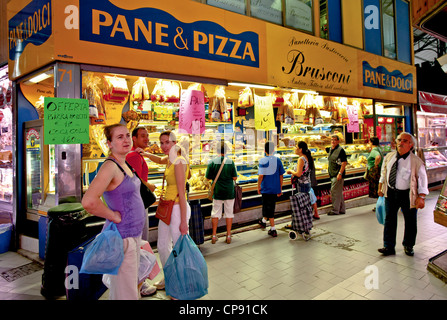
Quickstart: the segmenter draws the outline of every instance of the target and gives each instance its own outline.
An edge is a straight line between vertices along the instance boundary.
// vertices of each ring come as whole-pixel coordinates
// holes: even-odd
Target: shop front
[[[257,192],[257,164],[263,153],[264,142],[269,140],[277,142],[277,153],[287,168],[297,166],[294,145],[302,139],[308,143],[316,160],[319,206],[323,208],[330,203],[326,147],[330,146],[330,134],[339,134],[343,145],[350,157],[345,186],[345,199],[352,199],[352,206],[368,202],[366,181],[362,180],[368,151],[366,145],[370,136],[378,135],[387,147],[400,130],[411,131],[411,108],[416,101],[415,70],[412,66],[259,20],[191,1],[151,1],[150,5],[141,1],[40,1],[34,0],[25,5],[20,1],[11,1],[8,7],[10,33],[17,35],[10,40],[10,78],[17,82],[18,150],[18,181],[22,181],[17,194],[17,214],[23,217],[22,233],[31,237],[35,236],[35,224],[53,206],[72,198],[79,201],[108,153],[102,127],[118,122],[125,123],[130,130],[138,126],[145,126],[150,134],[150,153],[160,153],[158,141],[161,132],[168,129],[175,130],[189,151],[192,173],[190,184],[189,201],[200,208],[208,230],[211,204],[206,198],[209,183],[204,177],[208,161],[216,155],[216,142],[224,139],[233,151],[228,155],[235,161],[238,172],[238,183],[243,186],[243,210],[235,216],[234,224],[242,224],[259,219],[261,199]],[[89,102],[88,142],[68,141],[53,144],[42,142],[42,148],[36,149],[36,132],[48,125],[44,120],[45,97],[85,99]],[[200,119],[192,119],[184,112],[183,97],[198,94],[202,97]],[[39,46],[31,42],[32,32],[19,38],[21,23],[34,15],[42,29],[38,36]],[[282,198],[276,209],[280,212],[290,213],[289,195],[292,189],[289,176],[285,176]],[[148,161],[149,178],[160,190],[164,168]],[[152,213],[149,226],[156,231],[157,222]],[[69,127],[70,123],[61,120],[59,127]],[[151,238],[156,239],[156,232],[151,232]],[[184,125],[187,117],[190,128]]]
[[[434,185],[442,184],[447,174],[447,96],[426,92],[418,91],[418,104],[417,119],[419,146],[419,155],[425,162],[427,170],[429,184]]]
[[[14,125],[12,101],[12,83],[8,76],[8,66],[6,65],[0,67],[0,224],[15,223],[15,218],[13,215],[13,184],[14,180],[13,155],[14,151],[13,138],[13,125]]]

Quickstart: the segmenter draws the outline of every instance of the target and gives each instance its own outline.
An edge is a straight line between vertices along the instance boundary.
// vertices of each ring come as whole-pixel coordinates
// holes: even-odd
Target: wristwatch
[[[338,172],[338,175],[342,175],[342,173],[340,172]]]

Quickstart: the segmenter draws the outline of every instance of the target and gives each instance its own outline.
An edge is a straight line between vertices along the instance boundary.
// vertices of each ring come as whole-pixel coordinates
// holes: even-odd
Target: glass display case
[[[44,145],[43,134],[43,120],[34,120],[25,122],[24,136],[25,146],[25,161],[26,183],[26,206],[28,214],[40,214],[45,215],[48,209],[55,206],[55,160],[54,156],[55,152],[55,145]]]
[[[12,101],[12,83],[9,79],[8,74],[8,65],[0,67],[0,211],[12,212],[13,192],[13,161],[12,157],[13,153],[13,122]]]
[[[443,187],[437,201],[434,211],[434,220],[435,222],[444,226],[447,227],[447,179],[444,183]]]
[[[207,195],[210,184],[205,177],[208,162],[218,155],[216,151],[218,142],[224,140],[230,150],[227,154],[235,163],[238,174],[237,182],[243,187],[244,203],[251,207],[260,205],[260,198],[257,192],[258,170],[258,160],[264,156],[264,145],[266,141],[273,141],[277,143],[276,154],[282,161],[285,168],[295,170],[298,156],[294,154],[294,147],[301,139],[307,142],[315,159],[317,178],[321,187],[318,191],[319,195],[325,190],[325,205],[330,199],[329,194],[330,182],[327,170],[327,153],[326,148],[330,147],[330,134],[338,134],[348,156],[346,187],[348,198],[367,194],[362,179],[366,166],[366,159],[369,152],[363,126],[348,126],[350,119],[354,122],[363,123],[363,113],[370,113],[372,101],[365,99],[330,97],[314,97],[307,93],[270,91],[256,88],[256,95],[272,96],[276,130],[256,130],[255,107],[247,95],[248,87],[242,89],[230,84],[224,88],[225,94],[218,95],[220,86],[122,75],[112,75],[105,73],[83,71],[82,93],[97,110],[91,114],[90,137],[90,144],[82,146],[82,180],[84,193],[96,175],[108,152],[103,130],[104,125],[118,122],[126,123],[130,132],[137,126],[145,126],[149,134],[149,145],[148,152],[158,155],[162,155],[159,143],[159,134],[166,130],[177,130],[179,126],[179,102],[175,95],[182,88],[201,90],[205,96],[205,131],[201,134],[177,134],[178,143],[189,149],[191,172],[189,200],[201,200],[201,205],[210,206]],[[157,186],[156,195],[161,193],[162,178],[165,166],[146,160],[149,168],[148,179]],[[284,192],[291,192],[291,180],[289,174],[284,174]],[[353,107],[358,108],[354,118],[351,111]]]
[[[441,114],[421,112],[417,112],[417,116],[419,152],[418,153],[421,158],[425,161],[429,183],[436,183],[444,180],[447,174],[447,145],[446,141],[447,136],[446,131],[447,119],[447,115]]]

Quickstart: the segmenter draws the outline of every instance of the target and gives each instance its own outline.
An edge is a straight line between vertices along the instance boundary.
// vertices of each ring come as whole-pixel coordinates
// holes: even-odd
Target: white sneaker
[[[157,289],[155,286],[151,285],[146,281],[144,281],[140,290],[141,297],[142,296],[147,297],[145,296],[150,296],[156,293]]]
[[[164,279],[163,279],[159,281],[154,284],[154,286],[159,290],[161,290],[165,289],[165,283]]]
[[[303,232],[302,235],[303,239],[306,241],[310,240],[311,239],[311,235],[312,234],[308,233]]]

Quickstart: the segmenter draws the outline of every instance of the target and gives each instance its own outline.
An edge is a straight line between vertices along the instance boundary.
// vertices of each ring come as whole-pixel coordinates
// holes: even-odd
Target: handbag
[[[158,205],[155,216],[157,218],[164,222],[167,225],[169,225],[171,220],[171,216],[173,207],[175,203],[175,199],[173,200],[167,200],[163,199],[163,193],[160,197]],[[164,173],[162,185],[162,190],[164,190],[164,187],[165,175]],[[178,197],[178,193],[177,195],[176,199]]]
[[[225,163],[225,158],[224,158],[217,174],[209,191],[208,192],[208,199],[211,201],[213,201],[213,197],[215,184],[219,177]]]
[[[111,222],[87,247],[82,262],[80,273],[97,274],[111,274],[116,275],[124,259],[124,253],[123,240],[119,232],[115,223]]]
[[[166,295],[182,300],[188,300],[199,299],[208,293],[208,271],[206,262],[201,252],[189,235],[181,235],[177,241],[163,269],[164,273]]]
[[[146,184],[138,175],[132,166],[126,161],[126,163],[131,170],[140,180],[140,194],[144,204],[144,206],[146,209],[156,202],[156,197],[155,195]]]
[[[368,180],[368,170],[367,168],[364,174],[363,179]]]
[[[133,173],[135,175],[140,179],[140,195],[143,201],[144,205],[146,209],[156,201],[156,197],[154,194],[141,178],[138,175],[132,166],[126,161],[126,163],[129,168]],[[110,160],[114,162],[119,168],[123,173],[125,175],[126,175],[125,171],[123,169],[115,160],[109,158],[105,160]]]
[[[235,196],[233,209],[233,213],[238,213],[241,211],[242,201],[242,187],[235,183]]]

